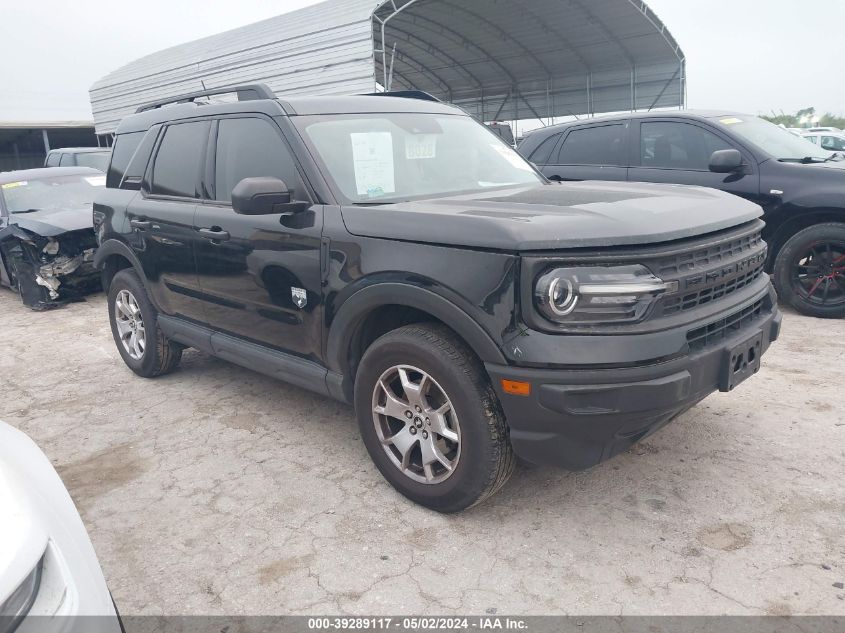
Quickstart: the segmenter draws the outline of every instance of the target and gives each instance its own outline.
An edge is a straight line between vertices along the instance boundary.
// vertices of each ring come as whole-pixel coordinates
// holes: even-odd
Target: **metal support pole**
[[[42,135],[43,143],[45,151],[45,156],[51,150],[48,137],[48,133],[46,129],[42,129]]]

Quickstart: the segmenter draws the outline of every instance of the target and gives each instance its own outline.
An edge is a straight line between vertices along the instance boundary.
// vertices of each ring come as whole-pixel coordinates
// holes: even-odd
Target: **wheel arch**
[[[506,360],[490,335],[462,309],[447,299],[429,290],[401,283],[381,283],[359,290],[344,302],[333,319],[329,328],[326,346],[326,360],[330,370],[343,376],[343,392],[350,396],[358,363],[369,345],[380,336],[401,326],[427,321],[440,323],[449,328],[469,346],[482,362],[506,364]]]
[[[819,207],[792,215],[780,223],[771,233],[768,239],[769,255],[767,266],[767,271],[771,273],[774,269],[774,262],[788,240],[799,232],[813,225],[834,222],[845,223],[845,208],[831,208]]]
[[[145,284],[145,280],[142,267],[133,251],[125,243],[115,240],[108,240],[99,247],[95,255],[93,263],[94,267],[101,271],[103,288],[107,292],[114,277],[119,271],[128,268],[134,268],[142,282]]]

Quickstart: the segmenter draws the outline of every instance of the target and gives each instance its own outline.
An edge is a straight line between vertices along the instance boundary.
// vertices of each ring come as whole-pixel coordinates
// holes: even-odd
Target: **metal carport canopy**
[[[685,102],[685,65],[683,53],[671,34],[644,2],[636,0],[329,0],[306,8],[149,55],[112,72],[91,87],[90,94],[97,134],[112,133],[120,120],[144,103],[207,88],[258,82],[266,83],[279,95],[350,94],[384,89],[419,89],[459,105],[481,120],[518,120],[678,106]]]

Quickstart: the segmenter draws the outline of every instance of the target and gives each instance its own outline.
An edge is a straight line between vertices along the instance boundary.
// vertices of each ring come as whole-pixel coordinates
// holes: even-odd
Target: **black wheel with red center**
[[[804,314],[821,317],[833,318],[845,316],[845,223],[830,223],[808,227],[791,238],[779,253],[775,267],[775,282],[782,300]]]

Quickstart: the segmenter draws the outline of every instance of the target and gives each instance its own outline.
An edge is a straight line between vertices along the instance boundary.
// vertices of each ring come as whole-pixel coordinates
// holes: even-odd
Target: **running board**
[[[346,400],[336,388],[330,389],[327,379],[330,372],[324,367],[317,363],[275,350],[174,317],[158,315],[158,324],[165,336],[169,339],[180,344],[197,349],[208,354],[308,390],[337,399]],[[338,381],[332,371],[332,386]]]

